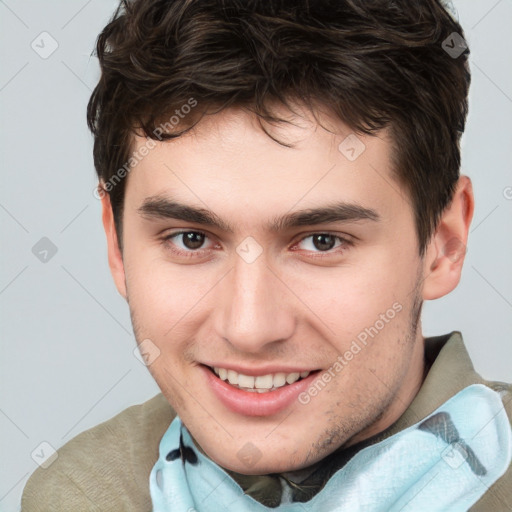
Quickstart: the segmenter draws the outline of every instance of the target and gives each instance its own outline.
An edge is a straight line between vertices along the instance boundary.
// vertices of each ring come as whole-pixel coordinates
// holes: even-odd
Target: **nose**
[[[295,328],[295,320],[289,303],[291,293],[279,278],[276,271],[269,267],[265,258],[261,255],[256,261],[248,263],[238,256],[235,257],[234,267],[222,282],[222,292],[216,312],[217,334],[228,341],[235,348],[240,352],[257,354],[266,351],[269,345],[276,344],[290,338]]]

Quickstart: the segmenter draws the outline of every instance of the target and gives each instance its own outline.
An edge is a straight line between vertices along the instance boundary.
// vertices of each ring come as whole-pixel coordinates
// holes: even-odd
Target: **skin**
[[[281,111],[296,123],[265,128],[278,139],[295,145],[291,149],[278,144],[262,131],[253,115],[240,109],[229,109],[203,119],[191,133],[169,142],[159,142],[128,175],[123,216],[123,254],[119,248],[108,193],[102,199],[110,268],[117,288],[128,302],[138,343],[148,338],[161,352],[148,368],[168,401],[184,422],[200,449],[224,468],[244,474],[291,473],[314,464],[341,446],[361,441],[387,428],[398,419],[415,397],[425,377],[424,340],[418,318],[422,301],[443,297],[459,283],[467,237],[474,207],[471,183],[467,176],[460,177],[452,203],[446,209],[422,259],[419,255],[412,207],[405,189],[391,176],[391,142],[384,130],[378,137],[358,136],[367,149],[352,163],[337,148],[352,131],[338,120],[317,112],[322,127],[305,110],[300,117]],[[275,416],[244,416],[228,410],[207,387],[197,364],[211,361],[255,367],[271,364],[328,370],[348,349],[357,335],[375,323],[396,302],[403,307],[353,359],[307,404],[296,402]],[[266,225],[280,215],[329,204],[338,200],[376,210],[380,220],[351,220],[301,226],[272,233]],[[146,199],[154,196],[173,198],[181,203],[208,210],[234,227],[232,232],[187,221],[141,215],[140,209]],[[235,250],[249,235],[257,241],[263,252],[253,263],[247,263]],[[314,244],[312,236],[326,232],[353,241],[344,245],[337,237],[331,250]],[[205,232],[206,237],[192,248],[181,235],[165,241],[164,237],[182,230]],[[250,468],[237,454],[249,442],[262,454]],[[134,150],[147,141],[135,136]]]

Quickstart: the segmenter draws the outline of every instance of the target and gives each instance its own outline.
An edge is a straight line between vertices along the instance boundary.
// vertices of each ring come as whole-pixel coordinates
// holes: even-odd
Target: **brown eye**
[[[326,232],[323,233],[317,232],[304,237],[297,243],[295,247],[308,253],[313,257],[319,258],[323,257],[338,256],[344,253],[349,248],[355,244],[349,237],[345,238],[335,234]]]
[[[186,232],[179,234],[182,236],[183,244],[187,249],[194,250],[201,248],[203,244],[205,239],[205,234],[198,232]]]
[[[313,235],[312,240],[314,247],[320,251],[327,251],[331,249],[335,246],[336,237],[331,235],[322,233],[323,234],[319,234]]]
[[[181,256],[190,257],[203,255],[206,250],[213,248],[207,246],[209,238],[205,233],[198,231],[180,231],[168,235],[163,238],[163,241],[166,247],[176,254]]]

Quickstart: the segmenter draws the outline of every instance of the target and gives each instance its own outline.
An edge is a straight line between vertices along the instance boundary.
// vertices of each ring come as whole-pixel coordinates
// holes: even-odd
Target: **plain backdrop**
[[[92,195],[96,182],[92,158],[92,140],[85,123],[85,106],[98,78],[97,58],[90,56],[96,38],[118,4],[113,0],[66,1],[0,0],[1,69],[0,80],[2,179],[0,210],[2,237],[0,288],[1,327],[0,400],[1,461],[0,476],[0,511],[18,511],[22,490],[30,474],[37,468],[35,455],[49,445],[58,448],[84,430],[110,418],[127,407],[144,401],[160,392],[146,368],[133,354],[135,346],[127,306],[115,289],[107,266],[106,247],[100,216],[100,202]],[[512,60],[512,0],[459,0],[453,3],[470,47],[472,78],[468,124],[462,143],[462,172],[473,179],[476,207],[461,284],[448,297],[424,305],[423,326],[426,337],[461,330],[476,368],[487,379],[512,381],[512,128]]]

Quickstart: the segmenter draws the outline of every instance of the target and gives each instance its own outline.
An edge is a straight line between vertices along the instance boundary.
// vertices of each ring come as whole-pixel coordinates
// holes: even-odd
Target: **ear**
[[[438,226],[429,243],[424,259],[424,269],[423,300],[430,300],[437,299],[451,292],[459,283],[466,250],[469,227],[473,216],[474,206],[474,200],[471,179],[466,176],[461,176],[458,180],[452,201],[442,214]]]
[[[106,236],[108,253],[108,260],[111,273],[118,291],[125,299],[127,298],[124,265],[122,257],[122,253],[119,247],[117,233],[115,227],[114,218],[109,194],[104,190],[100,184],[98,188],[99,197],[101,198],[102,208],[102,220]]]

